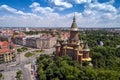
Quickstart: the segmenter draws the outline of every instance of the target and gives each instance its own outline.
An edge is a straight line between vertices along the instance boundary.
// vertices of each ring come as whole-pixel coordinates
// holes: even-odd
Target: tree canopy
[[[99,68],[99,69],[93,67],[87,66],[80,67],[80,65],[77,61],[73,61],[69,56],[66,56],[54,58],[48,55],[41,55],[37,60],[38,69],[37,70],[37,74],[39,79],[42,80],[103,80],[101,79],[106,80],[119,80],[120,74],[119,75],[117,71],[108,70]]]
[[[38,78],[41,80],[120,80],[120,47],[116,47],[119,45],[120,45],[120,34],[115,32],[111,32],[103,30],[99,30],[101,31],[86,31],[80,32],[79,38],[81,39],[81,37],[86,44],[87,42],[90,47],[90,55],[92,59],[91,64],[92,62],[93,66],[89,66],[87,62],[83,62],[83,66],[81,68],[80,65],[77,61],[73,61],[69,56],[56,57],[52,57],[47,55],[41,55],[37,60],[38,70],[37,68]],[[100,41],[104,42],[103,43],[103,45],[100,45]]]

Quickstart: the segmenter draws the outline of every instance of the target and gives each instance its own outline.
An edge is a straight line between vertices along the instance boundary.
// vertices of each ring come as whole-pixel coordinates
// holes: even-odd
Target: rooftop
[[[3,54],[7,52],[11,52],[10,46],[16,47],[15,46],[15,45],[11,43],[11,45],[9,42],[5,41],[1,42],[0,43],[0,54]],[[14,51],[14,50],[13,49],[13,51]]]
[[[77,26],[75,14],[74,13],[73,21],[71,26],[71,30],[74,31],[78,31],[78,26]]]

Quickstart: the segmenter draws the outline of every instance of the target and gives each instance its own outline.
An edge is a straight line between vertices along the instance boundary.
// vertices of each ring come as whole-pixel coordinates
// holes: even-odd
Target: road
[[[21,57],[20,63],[20,67],[23,73],[23,80],[31,80],[31,74],[29,70],[27,70],[29,69],[25,67],[26,63],[30,63],[28,62],[33,63],[35,64],[36,58],[37,57],[41,54],[48,54],[48,55],[52,53],[54,53],[52,52],[56,49],[47,49],[44,51],[40,53],[40,54],[30,58],[27,58],[23,55],[25,55],[25,53],[37,50],[40,50],[38,49],[31,49],[33,50],[29,50],[25,52],[21,53],[20,59]]]
[[[22,63],[21,61],[20,67],[22,71],[23,75],[23,80],[31,80],[30,74],[31,75],[28,70],[29,69],[25,68],[25,66],[28,61],[23,61]]]
[[[48,49],[33,57],[29,58],[28,58],[24,56],[26,54],[24,53],[30,52],[36,50],[40,50],[38,49],[34,49],[30,50],[20,53],[21,54],[17,56],[17,61],[13,63],[10,63],[9,65],[9,63],[3,66],[5,67],[3,74],[5,75],[6,79],[3,80],[8,80],[8,78],[11,78],[9,80],[11,79],[12,80],[16,80],[15,75],[15,74],[18,70],[22,70],[23,76],[22,75],[23,79],[24,80],[33,80],[31,77],[31,72],[30,74],[31,71],[26,67],[24,66],[27,65],[29,63],[34,63],[35,65],[36,57],[37,57],[41,54],[48,54],[48,55],[52,53],[53,53],[54,49]],[[4,73],[8,73],[9,77],[8,76]],[[14,75],[11,74],[14,72]]]

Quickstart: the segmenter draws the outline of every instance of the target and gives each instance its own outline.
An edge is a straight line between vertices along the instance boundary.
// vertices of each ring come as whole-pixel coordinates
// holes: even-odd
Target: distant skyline
[[[78,27],[85,27],[89,28],[94,27],[98,28],[100,27],[105,28],[110,27],[108,28],[115,27],[120,27],[120,0],[0,0],[0,27],[46,27],[50,28],[51,27],[70,27],[71,25],[74,13],[75,11],[76,15],[77,23]]]

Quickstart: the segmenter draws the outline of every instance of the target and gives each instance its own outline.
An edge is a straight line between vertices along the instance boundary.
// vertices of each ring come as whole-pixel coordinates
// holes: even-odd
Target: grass
[[[30,52],[29,52],[25,54],[25,57],[32,57],[34,54]]]
[[[17,51],[18,53],[23,52],[28,50],[28,48],[26,47],[21,47],[23,48],[18,48]]]
[[[35,55],[39,55],[36,53],[39,53],[43,51],[44,50],[34,50],[36,51],[29,52],[25,54],[25,57],[29,57],[27,58],[34,56]]]
[[[32,52],[39,53],[43,51],[44,50],[36,50]]]

